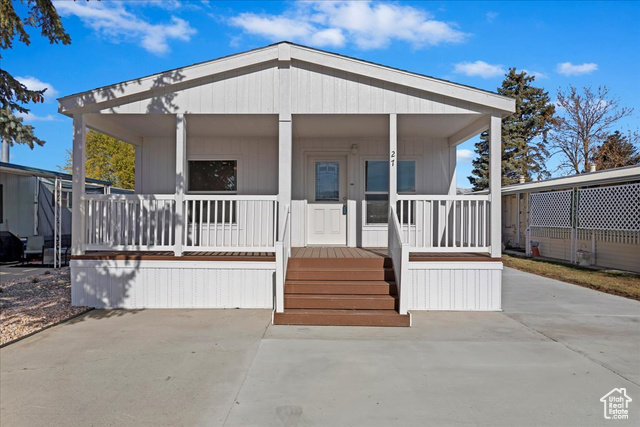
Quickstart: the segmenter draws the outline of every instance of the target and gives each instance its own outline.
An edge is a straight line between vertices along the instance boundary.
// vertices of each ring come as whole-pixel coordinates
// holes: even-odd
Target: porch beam
[[[85,193],[85,177],[86,173],[85,156],[86,127],[84,115],[76,113],[73,117],[73,143],[72,166],[72,191],[74,203],[72,205],[72,255],[82,255],[84,252],[85,208],[83,197]]]
[[[175,233],[174,250],[175,256],[182,256],[183,248],[184,231],[186,224],[184,197],[186,189],[186,159],[187,129],[186,118],[184,114],[176,114],[176,163],[175,214]]]
[[[395,206],[398,198],[397,191],[397,165],[398,161],[397,138],[397,114],[394,113],[389,115],[389,202],[391,206]]]
[[[491,200],[490,205],[490,251],[491,257],[498,258],[501,256],[501,116],[491,116],[490,125],[489,168],[489,187]]]
[[[452,135],[448,138],[448,142],[449,146],[456,146],[477,135],[489,129],[490,121],[490,116],[483,116],[471,123]]]

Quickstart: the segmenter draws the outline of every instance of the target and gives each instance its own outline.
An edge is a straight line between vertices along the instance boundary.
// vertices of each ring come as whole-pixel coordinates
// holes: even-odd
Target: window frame
[[[372,223],[368,222],[367,207],[366,199],[367,195],[387,195],[387,204],[388,202],[389,191],[367,191],[367,162],[372,161],[382,161],[388,163],[389,161],[387,157],[377,156],[372,156],[363,158],[362,179],[362,183],[363,200],[365,201],[364,224],[365,226],[374,227],[386,227],[388,223]],[[402,157],[398,156],[398,172],[400,162],[411,161],[415,163],[414,171],[415,189],[411,192],[398,192],[399,195],[408,195],[417,194],[418,182],[418,159],[414,157]],[[412,218],[415,222],[415,212]]]
[[[238,195],[240,192],[240,184],[241,156],[222,156],[200,155],[187,156],[186,163],[186,189],[185,194],[217,195]],[[196,161],[208,162],[221,161],[221,162],[228,161],[226,162],[235,161],[236,163],[236,190],[208,191],[210,190],[189,190],[189,178],[190,173],[189,162],[194,162]]]

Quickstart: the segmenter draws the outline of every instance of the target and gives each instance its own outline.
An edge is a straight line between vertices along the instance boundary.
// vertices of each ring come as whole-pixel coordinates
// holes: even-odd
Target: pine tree
[[[12,49],[13,39],[17,36],[19,41],[27,45],[30,45],[30,37],[25,28],[30,26],[40,28],[42,36],[46,37],[52,43],[71,44],[71,38],[65,31],[55,8],[50,0],[23,0],[19,3],[26,3],[29,10],[28,16],[23,19],[19,17],[14,8],[14,2],[10,0],[0,0],[0,50]],[[17,116],[16,113],[28,114],[29,110],[24,104],[43,102],[46,89],[40,90],[30,90],[16,79],[6,70],[0,69],[0,138],[12,145],[16,143],[21,143],[33,148],[34,144],[43,145],[44,141],[35,136],[33,126],[24,124],[22,117]]]
[[[639,135],[636,133],[629,133],[629,135],[623,135],[618,130],[609,135],[604,143],[598,149],[595,155],[595,162],[598,170],[634,165],[640,163],[640,153],[637,146],[638,145]]]
[[[502,184],[506,185],[518,182],[522,175],[528,182],[533,178],[544,178],[549,176],[544,163],[549,154],[546,148],[546,135],[555,122],[554,116],[555,108],[551,102],[548,93],[542,89],[532,86],[536,76],[531,76],[524,72],[517,72],[515,68],[511,68],[505,76],[501,86],[497,90],[499,94],[516,99],[515,112],[502,120]],[[473,162],[474,169],[469,180],[474,186],[474,190],[480,190],[488,187],[489,151],[489,134],[485,131],[476,145],[476,152],[478,156]]]

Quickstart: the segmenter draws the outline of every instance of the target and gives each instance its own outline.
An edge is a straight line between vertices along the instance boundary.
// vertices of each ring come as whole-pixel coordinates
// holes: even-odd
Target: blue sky
[[[126,1],[54,1],[72,38],[71,46],[51,45],[35,31],[31,31],[32,45],[26,46],[16,41],[12,50],[4,52],[1,66],[34,88],[47,87],[46,102],[33,106],[25,121],[34,125],[38,136],[48,142],[42,147],[14,146],[11,152],[11,162],[53,170],[64,162],[65,150],[71,147],[71,120],[58,114],[56,98],[62,96],[286,40],[464,84],[495,91],[510,66],[537,75],[536,84],[548,91],[553,100],[558,88],[606,85],[627,106],[635,109],[633,115],[620,124],[623,130],[640,128],[640,2],[617,2],[294,2]],[[474,140],[459,146],[458,186],[467,187]],[[553,157],[548,163],[552,170],[559,160]]]

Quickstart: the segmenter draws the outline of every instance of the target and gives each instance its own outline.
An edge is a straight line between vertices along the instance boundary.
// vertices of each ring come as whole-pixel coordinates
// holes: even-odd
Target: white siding
[[[278,138],[217,138],[213,139],[201,138],[187,138],[187,160],[203,159],[238,160],[238,194],[253,195],[276,195],[278,191]]]
[[[72,296],[72,304],[76,306],[84,305],[99,308],[122,308],[131,309],[154,308],[272,308],[275,264],[270,262],[197,262],[175,261],[108,261],[76,260],[71,262]]]
[[[408,287],[409,295],[409,310],[501,311],[501,294],[502,262],[457,263],[453,262],[409,262],[410,271]]]
[[[461,114],[486,113],[481,106],[456,99],[432,94],[391,83],[301,61],[293,60],[291,69],[292,99],[292,114],[323,113],[410,113]]]
[[[16,235],[23,237],[34,235],[34,229],[35,207],[34,202],[35,194],[36,178],[28,176],[24,176],[5,173],[0,173],[0,183],[3,187],[3,220],[0,224],[0,230],[5,231],[9,231]]]
[[[239,113],[273,113],[278,111],[279,89],[277,62],[274,61],[205,77],[180,85],[180,71],[164,80],[159,77],[157,86],[163,86],[175,81],[179,83],[154,92],[152,96],[133,96],[129,102],[118,105],[110,105],[100,110],[101,113],[160,114],[185,112],[194,113],[228,114]]]
[[[239,194],[250,195],[277,195],[278,177],[278,156],[277,139],[269,138],[258,139],[244,138],[187,138],[187,159],[192,160],[201,159],[238,160],[238,186]],[[144,138],[141,158],[142,162],[140,178],[142,182],[137,186],[136,191],[143,194],[173,194],[175,190],[175,139],[167,138]]]
[[[305,187],[308,178],[306,170],[308,156],[334,153],[348,156],[349,182],[354,184],[349,191],[349,199],[356,200],[356,227],[358,231],[356,238],[357,245],[363,247],[387,247],[387,225],[366,225],[363,218],[364,182],[364,165],[366,160],[384,160],[388,158],[388,140],[383,138],[351,138],[347,139],[325,138],[294,138],[293,151],[293,199],[302,200],[306,198]],[[399,160],[416,160],[416,194],[448,194],[455,172],[455,161],[451,162],[451,156],[455,156],[455,151],[449,147],[446,139],[415,138],[398,140]],[[351,144],[358,144],[358,155],[351,154]]]

